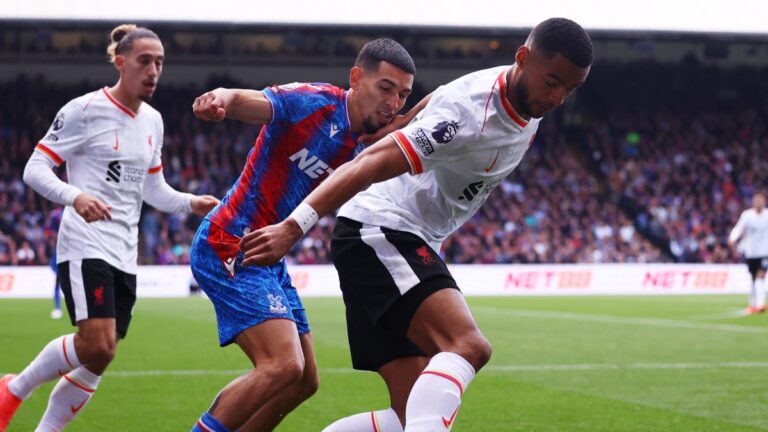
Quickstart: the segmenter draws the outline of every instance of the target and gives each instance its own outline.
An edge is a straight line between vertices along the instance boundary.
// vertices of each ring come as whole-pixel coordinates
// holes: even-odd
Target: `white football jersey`
[[[743,246],[744,254],[746,258],[763,258],[768,257],[768,209],[763,209],[759,214],[753,207],[742,212],[738,221],[731,232],[729,238],[734,241],[743,236],[740,246]]]
[[[68,183],[99,199],[111,207],[112,219],[88,223],[70,206],[65,207],[57,241],[57,262],[79,259],[98,258],[127,273],[136,274],[137,264],[138,224],[142,202],[144,181],[147,175],[162,172],[161,149],[164,130],[161,114],[145,102],[136,114],[112,97],[106,87],[69,101],[58,113],[47,134],[35,148],[59,165],[66,161]]]
[[[365,223],[413,233],[421,237],[437,252],[447,237],[474,215],[494,188],[517,167],[533,140],[538,126],[539,119],[524,120],[511,106],[505,96],[507,89],[506,76],[511,66],[502,66],[469,74],[437,89],[426,107],[407,127],[390,135],[401,149],[409,162],[411,173],[376,184],[358,194],[340,209],[339,215]]]

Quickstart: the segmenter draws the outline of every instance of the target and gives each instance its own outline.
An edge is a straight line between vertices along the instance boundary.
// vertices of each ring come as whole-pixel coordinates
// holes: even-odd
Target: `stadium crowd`
[[[652,63],[596,64],[589,81],[563,109],[543,121],[533,145],[518,170],[491,193],[481,211],[445,243],[442,253],[449,263],[724,262],[738,260],[737,253],[726,246],[727,235],[754,190],[768,187],[768,137],[765,126],[768,115],[768,85],[759,77],[767,72],[759,69],[724,69],[692,63],[683,68]],[[23,184],[21,175],[28,156],[47,129],[58,108],[71,98],[95,88],[86,85],[72,86],[53,85],[42,80],[22,77],[0,86],[0,146],[4,153],[0,168],[0,265],[47,264],[55,247],[56,208]],[[215,125],[194,119],[189,106],[194,97],[217,85],[236,85],[219,77],[204,88],[162,84],[153,103],[165,119],[164,172],[168,183],[181,190],[222,197],[237,177],[260,128],[229,120]],[[188,264],[189,245],[200,219],[194,215],[165,215],[145,205],[140,224],[140,263],[145,264]],[[293,250],[288,260],[304,264],[329,263],[328,243],[334,218],[324,218]],[[412,97],[411,103],[418,101],[423,90]]]
[[[594,172],[606,180],[610,193],[637,210],[636,224],[680,262],[729,262],[738,260],[738,252],[727,247],[726,238],[743,210],[749,206],[752,193],[768,188],[768,135],[765,124],[768,119],[768,87],[761,78],[767,71],[757,68],[724,69],[704,66],[690,60],[685,66],[648,63],[614,66],[609,69],[596,69],[591,81],[600,84],[588,86],[580,96],[585,120],[582,127],[584,153],[589,155]]]

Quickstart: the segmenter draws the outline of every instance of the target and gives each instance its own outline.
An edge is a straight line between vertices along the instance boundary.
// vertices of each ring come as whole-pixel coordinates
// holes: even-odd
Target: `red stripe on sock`
[[[201,428],[204,432],[211,432],[211,430],[203,423],[201,419],[200,418],[197,422],[197,426]]]
[[[444,373],[436,371],[427,370],[421,373],[424,374],[432,374],[447,379],[451,381],[457,385],[460,391],[460,395],[463,395],[463,388],[460,382],[454,377]]]
[[[72,384],[84,391],[88,392],[89,393],[93,393],[95,390],[86,387],[70,378],[67,374],[62,377],[64,378]]]
[[[375,416],[375,412],[373,410],[371,413],[371,418],[373,426],[373,432],[379,432],[379,429],[377,428]]]
[[[66,346],[66,337],[65,335],[62,341],[62,346],[64,354],[65,360],[71,369],[75,369],[75,368],[70,361],[68,357]]]

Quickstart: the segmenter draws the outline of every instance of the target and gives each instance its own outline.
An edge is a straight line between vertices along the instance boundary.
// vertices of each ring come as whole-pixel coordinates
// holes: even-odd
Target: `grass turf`
[[[477,297],[467,299],[481,329],[494,346],[493,359],[467,390],[453,431],[768,431],[768,315],[739,316],[746,296],[670,296],[666,297]],[[119,345],[117,355],[93,400],[67,431],[188,431],[219,389],[249,366],[239,348],[218,349],[213,309],[205,298],[145,299],[138,301],[128,338]],[[321,372],[321,390],[280,424],[279,431],[318,431],[336,419],[357,412],[383,408],[389,405],[385,387],[376,374],[351,371],[341,299],[305,299]],[[19,372],[51,338],[73,331],[67,320],[53,321],[48,318],[50,302],[39,300],[1,300],[0,307],[0,372]],[[16,432],[33,430],[43,412],[53,382],[40,387],[21,407],[7,431]]]

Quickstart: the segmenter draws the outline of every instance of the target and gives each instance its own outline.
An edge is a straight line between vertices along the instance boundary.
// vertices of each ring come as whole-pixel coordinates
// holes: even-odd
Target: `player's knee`
[[[480,333],[478,332],[465,338],[462,343],[461,355],[478,371],[489,362],[492,354],[492,347],[489,341]]]
[[[260,367],[263,373],[268,376],[270,380],[282,387],[296,384],[302,379],[304,366],[304,359],[302,358],[288,357],[290,358],[280,358],[268,364],[264,364]]]
[[[95,363],[102,364],[106,367],[111,362],[115,356],[116,350],[116,338],[107,336],[99,332],[79,332],[82,343],[79,343],[76,339],[76,349],[78,357],[81,363],[86,364]]]
[[[303,357],[301,358],[295,357],[286,361],[281,364],[282,375],[287,382],[291,384],[301,381],[304,371],[304,365],[305,365]]]
[[[316,370],[313,372],[308,372],[303,375],[300,382],[300,392],[303,399],[309,398],[317,392],[319,388],[319,375]]]
[[[101,340],[85,345],[82,353],[78,352],[78,356],[81,362],[85,364],[89,364],[94,363],[102,365],[105,367],[114,359],[116,351],[116,347],[114,342],[111,343],[105,340]]]

